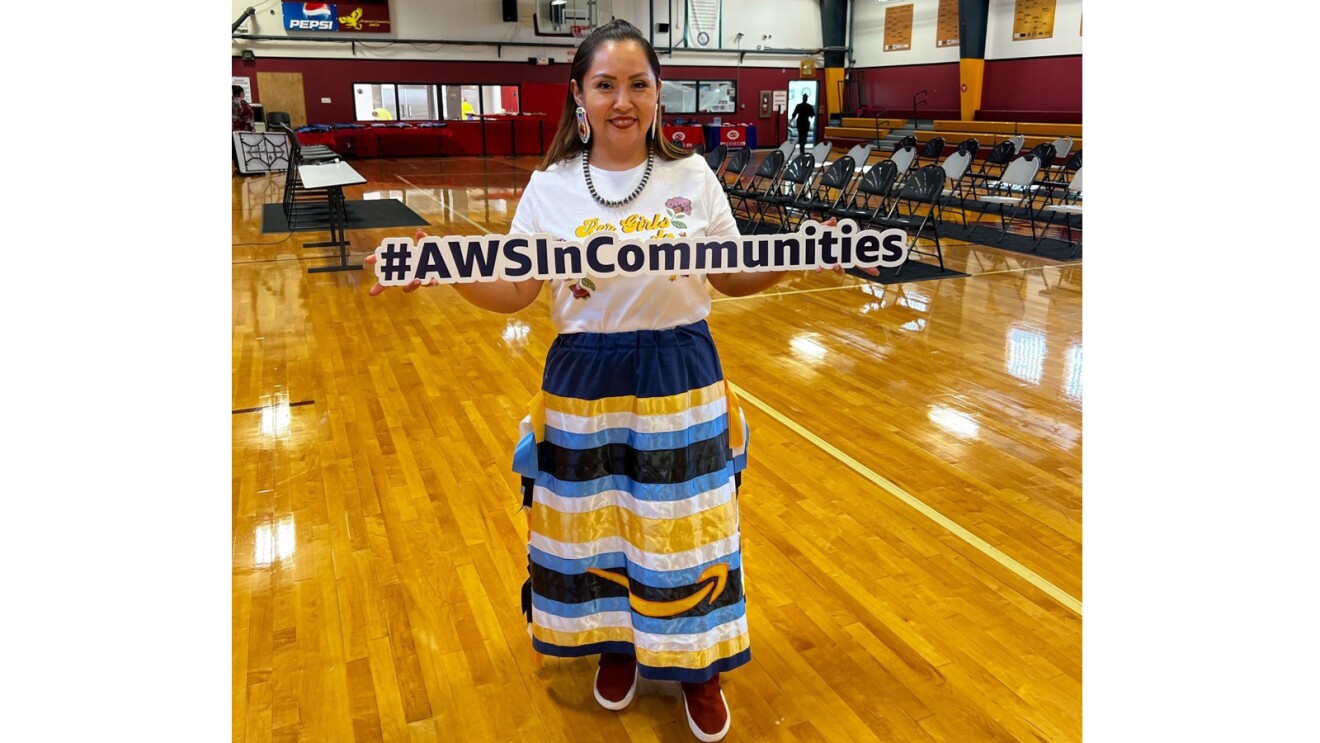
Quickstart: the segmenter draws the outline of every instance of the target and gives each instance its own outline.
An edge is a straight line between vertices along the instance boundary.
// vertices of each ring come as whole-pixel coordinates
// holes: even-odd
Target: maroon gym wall
[[[986,60],[981,110],[1082,113],[1082,76],[1083,64],[1082,55]]]
[[[995,113],[992,119],[1081,121],[1082,103],[1082,55],[994,60],[986,60],[981,110]],[[853,74],[860,74],[868,107],[890,111],[895,115],[911,114],[913,93],[926,89],[926,106],[917,108],[920,118],[960,118],[959,63],[917,65],[858,68]]]

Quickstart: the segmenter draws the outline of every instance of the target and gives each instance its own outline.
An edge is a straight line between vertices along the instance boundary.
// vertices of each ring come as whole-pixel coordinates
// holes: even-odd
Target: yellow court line
[[[717,297],[712,299],[711,302],[733,301],[757,298],[766,298],[799,294],[813,293],[856,288],[860,285],[847,285],[845,286],[829,287],[813,289],[782,291],[784,292],[775,292],[763,291],[756,294],[739,297]]]
[[[1078,615],[1082,616],[1082,604],[1080,600],[1072,596],[923,502],[906,492],[895,484],[854,459],[736,385],[729,383],[739,398],[754,405],[788,428],[817,446],[850,468],[1000,564]]]
[[[483,231],[482,234],[491,234],[491,230],[486,226],[475,221],[457,211],[450,205],[432,195],[422,188],[412,183],[402,176],[396,174],[395,177],[412,188],[431,198],[444,207],[453,215],[465,221]]]
[[[973,278],[981,276],[987,276],[1008,273],[1015,273],[1019,272],[1041,270],[1055,268],[1061,268],[1077,266],[1082,266],[1080,261],[1075,263],[1067,263],[1016,268],[982,272],[971,274],[966,278]]]

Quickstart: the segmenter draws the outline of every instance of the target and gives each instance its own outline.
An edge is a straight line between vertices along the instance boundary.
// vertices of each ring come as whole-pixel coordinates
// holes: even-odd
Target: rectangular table
[[[702,126],[662,126],[663,135],[671,142],[685,148],[690,149],[705,141]]]
[[[725,144],[730,150],[743,147],[754,148],[758,146],[755,125],[725,125],[719,126],[709,125],[705,128],[707,151],[711,151],[720,144]]]
[[[324,190],[327,194],[331,239],[323,242],[306,243],[301,247],[340,247],[340,263],[336,265],[309,268],[308,273],[354,270],[362,269],[362,264],[352,265],[348,264],[347,249],[348,242],[345,235],[346,219],[343,186],[367,183],[366,179],[346,162],[338,161],[330,163],[315,165],[301,165],[297,169],[304,188],[311,190]]]

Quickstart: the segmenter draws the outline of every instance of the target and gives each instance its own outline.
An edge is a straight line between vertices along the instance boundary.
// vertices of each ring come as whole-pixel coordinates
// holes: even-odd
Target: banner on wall
[[[360,0],[353,3],[311,3],[283,2],[284,27],[287,31],[304,32],[384,33],[391,31],[388,0]]]
[[[886,8],[884,24],[883,52],[910,50],[911,46],[913,19],[913,4],[906,4],[899,6],[890,6]]]
[[[684,32],[685,44],[690,47],[709,49],[721,48],[722,22],[722,0],[687,0],[685,4],[686,22]]]
[[[939,0],[937,14],[936,48],[957,47],[960,43],[960,35],[958,5],[958,0]]]
[[[1018,0],[1015,4],[1015,13],[1012,40],[1016,41],[1052,38],[1053,34],[1056,6],[1056,0]]]

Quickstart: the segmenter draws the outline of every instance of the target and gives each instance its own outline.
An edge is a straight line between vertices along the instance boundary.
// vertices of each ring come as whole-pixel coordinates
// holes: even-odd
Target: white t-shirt
[[[645,240],[654,237],[698,237],[740,234],[722,187],[703,157],[694,156],[668,162],[657,157],[651,177],[643,193],[625,206],[611,209],[598,204],[588,191],[579,156],[534,173],[519,203],[509,232],[524,234],[547,233],[558,239],[580,241],[597,232],[611,231]],[[596,277],[548,282],[553,292],[552,320],[559,333],[595,332],[600,333],[668,329],[700,321],[710,313],[710,300],[703,273],[670,276]],[[598,194],[609,201],[623,198],[637,187],[645,170],[645,163],[626,171],[607,171],[591,167],[591,178]]]

